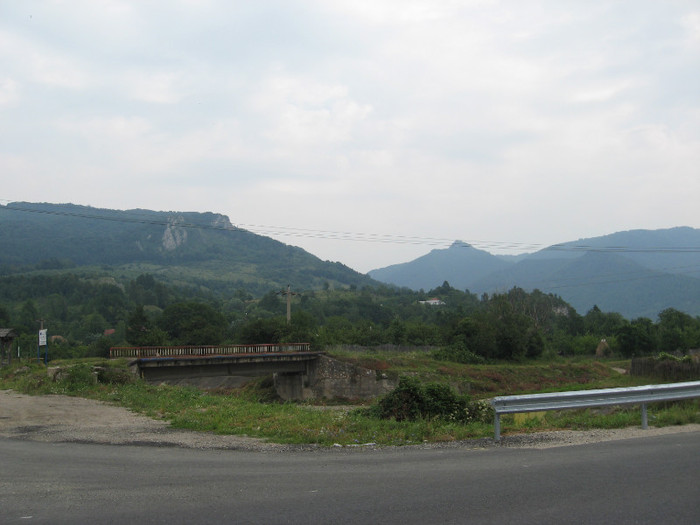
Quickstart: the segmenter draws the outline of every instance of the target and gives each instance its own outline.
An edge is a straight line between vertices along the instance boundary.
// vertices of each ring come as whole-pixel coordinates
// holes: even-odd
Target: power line
[[[114,216],[59,210],[29,208],[13,205],[7,200],[0,200],[9,204],[0,207],[0,209],[32,213],[125,223],[133,223],[194,229],[228,231],[246,231],[260,235],[302,238],[313,238],[327,240],[428,246],[450,246],[454,245],[484,249],[534,251],[545,249],[555,251],[581,251],[627,253],[700,253],[700,246],[652,247],[639,248],[622,246],[596,246],[567,243],[563,244],[547,245],[534,243],[472,240],[457,241],[445,238],[344,231],[323,230],[253,224],[207,224],[157,219],[132,212],[131,218],[121,211],[119,216]],[[155,213],[171,213],[178,216],[186,212],[151,212]],[[115,210],[104,210],[109,213]]]
[[[535,281],[527,283],[528,287],[536,288],[540,286],[548,290],[555,290],[565,288],[576,288],[594,285],[615,284],[642,280],[674,277],[681,278],[687,274],[674,272],[673,270],[692,269],[700,268],[700,264],[687,266],[668,268],[664,268],[656,270],[644,268],[634,272],[629,272],[622,274],[618,272],[614,273],[600,274],[596,275],[595,278],[584,281],[574,277],[564,278],[556,278],[549,281]]]

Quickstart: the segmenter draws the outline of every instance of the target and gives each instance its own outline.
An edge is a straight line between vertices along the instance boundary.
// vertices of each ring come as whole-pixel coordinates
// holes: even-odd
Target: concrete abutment
[[[388,393],[394,389],[398,381],[380,372],[337,360],[320,353],[301,355],[292,354],[231,359],[210,358],[200,359],[136,360],[139,373],[149,383],[163,383],[195,386],[201,388],[238,387],[259,376],[272,375],[277,393],[283,400],[334,399],[369,399]]]

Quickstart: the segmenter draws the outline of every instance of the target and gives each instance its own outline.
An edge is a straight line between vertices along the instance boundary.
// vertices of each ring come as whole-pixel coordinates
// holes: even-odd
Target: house
[[[427,300],[421,301],[418,302],[421,304],[425,304],[433,306],[443,305],[447,304],[446,303],[438,298],[432,298]]]

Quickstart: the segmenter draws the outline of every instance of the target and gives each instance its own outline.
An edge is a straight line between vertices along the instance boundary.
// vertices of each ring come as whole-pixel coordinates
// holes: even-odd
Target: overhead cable
[[[4,206],[0,205],[0,210],[5,210],[115,222],[144,224],[162,226],[206,230],[237,231],[246,231],[260,235],[299,238],[311,238],[329,240],[431,246],[454,246],[473,247],[485,250],[511,250],[526,253],[544,249],[554,251],[579,251],[633,253],[700,253],[700,246],[673,246],[643,247],[617,246],[596,246],[568,243],[548,245],[533,243],[475,240],[459,240],[443,238],[360,232],[324,230],[254,224],[215,224],[193,223],[182,220],[160,219],[149,216],[153,214],[169,213],[173,216],[181,215],[185,212],[158,212],[140,213],[131,210],[129,216],[122,212],[117,215],[110,215],[64,210],[23,207],[9,201],[3,201],[9,203]],[[103,210],[110,213],[116,210]]]

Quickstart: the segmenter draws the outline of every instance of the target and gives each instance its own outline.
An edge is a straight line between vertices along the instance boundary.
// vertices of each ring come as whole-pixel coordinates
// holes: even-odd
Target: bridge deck
[[[287,343],[283,344],[234,345],[173,346],[127,347],[110,347],[110,358],[152,358],[171,357],[220,356],[246,354],[272,354],[292,352],[310,352],[310,343]]]
[[[233,364],[273,362],[285,362],[306,361],[315,359],[323,352],[286,352],[250,354],[212,355],[205,356],[191,355],[186,355],[167,357],[140,357],[135,359],[133,363],[138,364],[139,368],[157,367],[200,366]]]

